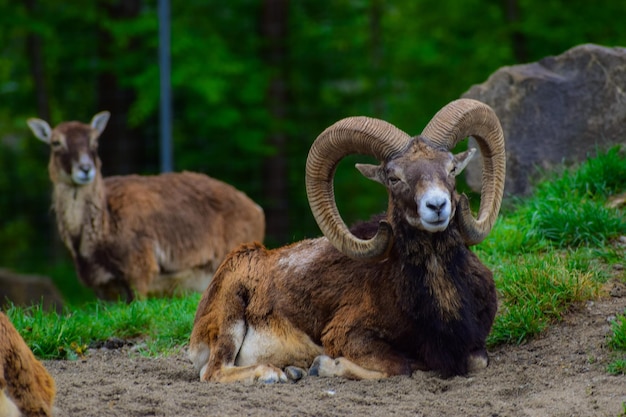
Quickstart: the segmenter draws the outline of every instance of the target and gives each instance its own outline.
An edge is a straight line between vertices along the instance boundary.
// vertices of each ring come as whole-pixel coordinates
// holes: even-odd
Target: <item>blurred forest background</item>
[[[548,0],[256,0],[172,0],[171,5],[171,48],[174,170],[200,171],[237,186],[265,208],[268,222],[267,244],[271,247],[320,233],[310,213],[304,190],[304,164],[310,144],[323,129],[345,116],[366,115],[385,119],[411,134],[418,134],[436,111],[502,66],[535,61],[549,55],[557,55],[580,43],[626,46],[626,1]],[[47,120],[53,126],[64,120],[89,121],[98,110],[111,110],[112,117],[100,143],[104,175],[159,172],[159,110],[158,21],[156,0],[0,0],[0,248],[0,267],[51,276],[70,299],[87,295],[76,279],[68,253],[59,241],[51,209],[51,187],[47,173],[48,149],[27,130],[26,118],[35,116]],[[384,210],[387,201],[383,188],[362,178],[349,163],[342,163],[335,182],[339,208],[348,223]]]

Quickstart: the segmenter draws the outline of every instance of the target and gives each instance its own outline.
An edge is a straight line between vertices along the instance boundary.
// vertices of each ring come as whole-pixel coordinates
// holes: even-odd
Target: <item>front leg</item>
[[[398,375],[411,375],[413,370],[421,368],[417,363],[397,351],[385,340],[372,336],[372,332],[368,330],[353,329],[352,331],[347,331],[328,332],[324,342],[325,354],[316,357],[309,371],[309,375],[314,375],[330,377],[336,376],[354,380],[367,379],[380,379]]]
[[[272,383],[284,383],[289,381],[285,373],[278,368],[270,364],[264,364],[260,365],[253,365],[244,367],[223,365],[218,369],[212,372],[209,370],[204,376],[204,380],[219,382],[223,383],[234,382],[255,383],[253,382]]]
[[[316,357],[309,371],[309,375],[313,376],[330,377],[341,377],[354,380],[371,379],[379,379],[386,378],[390,375],[380,371],[366,369],[349,360],[344,357],[334,359],[326,355],[321,355]]]

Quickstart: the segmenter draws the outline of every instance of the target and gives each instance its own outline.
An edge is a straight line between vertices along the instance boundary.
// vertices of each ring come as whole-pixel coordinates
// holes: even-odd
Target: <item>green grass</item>
[[[620,374],[626,374],[626,315],[622,314],[623,315],[618,315],[612,324],[612,333],[607,345],[615,352],[615,358],[607,367],[608,372],[615,375]]]
[[[626,234],[626,220],[623,210],[606,208],[607,199],[614,194],[626,191],[626,156],[616,147],[574,168],[546,178],[531,197],[508,203],[488,238],[475,248],[480,259],[493,270],[501,304],[488,342],[490,346],[506,343],[519,344],[530,340],[588,300],[597,298],[603,284],[613,276],[611,265],[624,262],[626,258],[624,247],[615,243],[618,237]],[[37,356],[44,358],[74,358],[81,355],[92,345],[114,338],[137,341],[141,354],[162,356],[187,344],[200,294],[181,298],[135,301],[129,304],[119,303],[92,302],[83,306],[71,306],[61,315],[51,312],[44,312],[39,308],[25,309],[11,308],[8,314]],[[607,345],[615,352],[615,360],[607,367],[610,373],[626,373],[626,318],[622,314],[615,319]]]
[[[487,342],[491,346],[503,343],[520,343],[540,333],[550,324],[559,321],[574,306],[585,300],[597,297],[600,287],[600,282],[597,274],[588,271],[578,263],[580,254],[574,253],[558,253],[553,252],[544,254],[524,254],[515,259],[515,264],[507,263],[498,267],[495,279],[502,304]]]
[[[490,346],[505,343],[522,343],[539,334],[549,326],[560,321],[566,313],[578,307],[585,301],[597,297],[603,283],[610,278],[611,266],[626,260],[625,250],[614,243],[619,236],[626,235],[626,219],[623,210],[606,208],[609,196],[626,191],[626,156],[616,147],[585,162],[578,167],[547,178],[539,184],[531,197],[515,201],[512,208],[502,214],[489,237],[475,249],[480,258],[493,268],[501,305],[488,340]],[[626,325],[623,318],[614,325],[609,344],[616,352],[626,352]],[[626,357],[614,361],[609,367],[613,373],[626,371]]]
[[[142,342],[139,352],[154,355],[163,354],[187,344],[200,295],[196,294],[184,297],[169,299],[150,299],[137,301],[127,304],[122,302],[112,303],[96,301],[77,308],[66,308],[65,313],[47,312],[37,306],[26,309],[12,307],[5,311],[37,357],[49,359],[73,359],[81,355],[92,345],[114,338],[126,340],[137,340]]]
[[[626,220],[622,212],[616,209],[610,209],[606,207],[607,198],[626,189],[626,159],[617,146],[606,152],[588,160],[576,170],[567,170],[558,177],[545,180],[539,185],[531,198],[521,202],[517,215],[527,225],[528,239],[539,242],[547,241],[558,247],[573,247],[583,245],[603,246],[609,240],[626,233]]]

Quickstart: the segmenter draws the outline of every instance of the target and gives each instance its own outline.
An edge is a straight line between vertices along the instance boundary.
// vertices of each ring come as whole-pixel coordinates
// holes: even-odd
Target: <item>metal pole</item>
[[[170,7],[169,0],[158,0],[159,38],[159,57],[160,79],[160,160],[161,172],[169,172],[173,170],[172,133],[172,112],[171,89],[171,70],[170,47]]]

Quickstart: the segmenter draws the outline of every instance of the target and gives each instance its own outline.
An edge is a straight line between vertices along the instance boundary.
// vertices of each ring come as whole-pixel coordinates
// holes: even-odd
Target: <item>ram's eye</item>
[[[455,176],[457,172],[457,168],[458,167],[454,166],[450,169],[450,171],[449,175]]]
[[[400,182],[400,180],[397,176],[393,176],[393,175],[388,177],[388,180],[390,184],[394,185]]]
[[[50,144],[51,144],[52,147],[57,148],[61,146],[61,142],[58,140],[52,140]]]

